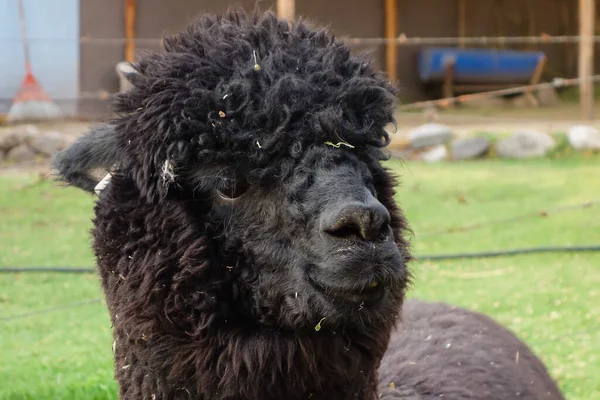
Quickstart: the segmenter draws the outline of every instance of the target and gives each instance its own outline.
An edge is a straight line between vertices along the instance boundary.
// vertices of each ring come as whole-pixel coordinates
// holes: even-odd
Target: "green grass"
[[[452,227],[592,200],[600,198],[597,181],[600,164],[595,160],[544,160],[531,161],[492,161],[435,165],[390,163],[402,176],[397,198],[405,211],[415,233],[413,243],[415,254],[466,252],[533,246],[600,244],[600,205],[586,209],[525,218],[519,221],[488,225],[479,229],[444,235],[424,236],[428,233]],[[416,279],[409,296],[449,302],[487,313],[516,332],[543,359],[569,399],[586,400],[600,399],[600,254],[545,254],[481,260],[460,260],[449,262],[418,262],[411,265]],[[0,399],[116,399],[116,386],[112,378],[110,322],[104,304],[95,303],[0,322]],[[94,198],[72,189],[57,188],[53,183],[34,184],[36,176],[0,176],[0,266],[88,266],[93,264],[89,236]],[[79,301],[103,297],[94,275],[4,274],[0,276],[0,318]]]

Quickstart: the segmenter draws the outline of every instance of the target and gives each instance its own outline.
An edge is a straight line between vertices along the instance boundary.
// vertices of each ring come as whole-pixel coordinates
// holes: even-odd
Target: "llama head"
[[[118,117],[102,128],[102,137],[94,141],[95,150],[86,153],[86,168],[95,164],[116,164],[118,173],[128,177],[136,184],[140,198],[157,206],[174,203],[198,220],[213,249],[212,267],[225,272],[233,290],[230,307],[261,325],[300,331],[354,326],[358,329],[396,320],[408,279],[406,264],[409,257],[405,221],[393,199],[394,178],[380,163],[385,158],[381,149],[390,141],[384,127],[393,120],[395,89],[362,58],[351,55],[348,48],[322,30],[311,30],[304,22],[291,26],[270,13],[248,17],[237,11],[222,17],[202,17],[186,30],[165,40],[166,52],[144,54],[134,66],[137,72],[129,77],[134,88],[115,97],[114,104]],[[66,180],[78,185],[80,177],[63,173],[74,158],[67,150],[56,158]]]

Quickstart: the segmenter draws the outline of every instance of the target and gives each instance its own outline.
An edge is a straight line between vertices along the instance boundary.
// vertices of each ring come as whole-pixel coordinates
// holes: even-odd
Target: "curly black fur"
[[[380,392],[384,394],[381,399],[430,400],[436,399],[507,400],[521,399],[530,400],[562,400],[562,395],[543,364],[527,346],[510,332],[486,316],[459,308],[439,303],[430,304],[416,301],[406,301],[403,310],[402,327],[394,334],[380,367]]]
[[[79,138],[68,148],[56,154],[53,160],[53,165],[60,175],[61,179],[73,186],[88,192],[92,193],[98,182],[94,177],[90,175],[92,169],[109,169],[124,158],[122,151],[117,142],[117,138],[113,127],[109,125],[100,125],[94,128],[86,135]]]
[[[406,266],[409,259],[408,226],[394,199],[395,178],[380,164],[385,157],[382,149],[390,140],[383,126],[393,121],[396,91],[381,73],[373,71],[366,59],[350,55],[349,48],[322,30],[313,30],[301,21],[291,26],[270,13],[247,15],[233,10],[224,16],[202,16],[185,31],[165,40],[166,53],[147,53],[140,58],[130,79],[134,89],[116,96],[113,103],[118,118],[86,135],[75,146],[58,155],[55,164],[61,178],[89,192],[95,183],[86,173],[89,168],[101,166],[112,171],[112,180],[101,194],[95,208],[93,246],[114,329],[116,374],[122,399],[265,399],[350,399],[373,400],[378,398],[378,367],[399,317],[410,276]]]

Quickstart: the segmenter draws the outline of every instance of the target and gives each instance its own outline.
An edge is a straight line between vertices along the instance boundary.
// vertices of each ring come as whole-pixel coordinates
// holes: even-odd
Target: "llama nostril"
[[[376,240],[386,233],[389,225],[390,219],[389,212],[379,203],[371,204],[354,204],[346,205],[338,212],[328,218],[328,222],[323,225],[323,231],[331,236],[344,239],[355,238],[371,241]]]

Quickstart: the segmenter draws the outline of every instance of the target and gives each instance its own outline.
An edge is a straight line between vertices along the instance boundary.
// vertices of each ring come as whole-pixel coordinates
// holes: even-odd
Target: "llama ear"
[[[119,144],[115,129],[112,125],[105,124],[94,127],[86,134],[75,141],[70,147],[57,153],[52,161],[52,166],[56,173],[58,179],[87,192],[93,193],[95,188],[100,182],[107,183],[106,178],[101,181],[97,178],[91,175],[92,169],[103,169],[109,171],[116,164],[122,162],[123,156],[122,148]]]

